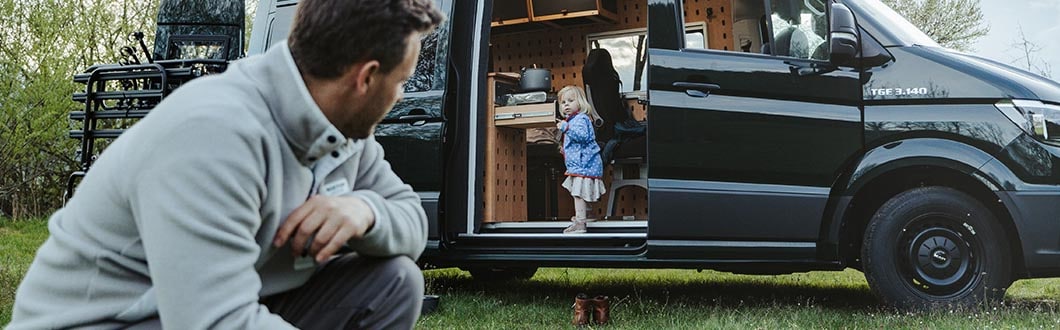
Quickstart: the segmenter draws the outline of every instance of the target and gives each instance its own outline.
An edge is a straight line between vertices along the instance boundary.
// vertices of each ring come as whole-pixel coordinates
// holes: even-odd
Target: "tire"
[[[502,281],[523,280],[527,280],[533,277],[538,268],[536,267],[473,267],[468,269],[474,279],[480,281]]]
[[[928,310],[934,308],[969,308],[1000,301],[1012,280],[1011,253],[1002,228],[993,214],[972,196],[954,189],[943,187],[923,187],[902,192],[884,203],[875,214],[867,228],[861,253],[865,277],[874,294],[886,304],[904,310]]]

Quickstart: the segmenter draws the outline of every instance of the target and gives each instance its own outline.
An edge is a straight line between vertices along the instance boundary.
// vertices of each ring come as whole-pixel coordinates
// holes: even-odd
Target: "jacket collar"
[[[342,134],[324,115],[311,96],[294,61],[286,41],[276,44],[264,54],[260,62],[264,84],[261,84],[264,98],[273,119],[300,162],[304,165],[311,165],[331,151],[343,145],[347,140]]]

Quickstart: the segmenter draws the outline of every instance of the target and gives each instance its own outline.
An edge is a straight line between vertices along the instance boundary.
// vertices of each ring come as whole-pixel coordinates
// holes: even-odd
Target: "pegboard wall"
[[[733,40],[732,11],[732,0],[683,0],[684,16],[685,22],[705,22],[707,25],[707,32],[708,48],[720,50],[733,50],[735,44]]]
[[[528,216],[526,196],[527,188],[525,130],[521,129],[497,127],[492,135],[495,142],[487,144],[492,145],[492,157],[487,156],[487,164],[493,164],[491,171],[486,171],[484,197],[491,197],[485,201],[485,218],[487,222],[500,221],[526,221]]]
[[[483,198],[483,214],[485,222],[518,221],[526,221],[528,216],[526,196],[527,192],[526,182],[527,178],[526,165],[527,161],[526,150],[526,134],[524,129],[496,127],[493,120],[487,120],[486,131],[486,142],[485,165],[492,166],[484,171]],[[494,99],[494,86],[496,79],[505,79],[501,77],[496,78],[491,76],[488,80],[488,96],[490,101]],[[488,102],[487,113],[487,118],[493,118],[495,111],[492,102]]]
[[[552,86],[554,92],[567,85],[585,86],[580,76],[587,54],[586,35],[604,32],[643,28],[647,27],[647,5],[645,0],[618,0],[617,20],[615,23],[601,23],[569,28],[550,28],[544,25],[539,29],[491,36],[490,51],[493,72],[518,72],[521,68],[537,66],[550,69],[552,74]],[[733,50],[731,0],[683,0],[685,22],[705,22],[707,27],[709,49]]]
[[[647,120],[647,105],[639,103],[636,99],[627,99],[627,107],[630,111],[634,119],[638,121],[643,121]]]

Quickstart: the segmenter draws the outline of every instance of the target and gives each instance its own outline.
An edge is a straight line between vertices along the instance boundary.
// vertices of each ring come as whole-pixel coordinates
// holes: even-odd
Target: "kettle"
[[[534,68],[523,68],[520,80],[519,79],[520,92],[524,93],[529,92],[546,92],[551,90],[551,73],[549,69],[543,68],[536,68],[536,64]]]

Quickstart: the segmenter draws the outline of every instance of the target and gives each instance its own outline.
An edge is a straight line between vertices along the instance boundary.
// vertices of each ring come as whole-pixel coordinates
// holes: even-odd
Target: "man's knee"
[[[409,258],[405,256],[388,258],[383,259],[377,271],[385,278],[392,278],[399,282],[396,289],[395,295],[404,296],[409,298],[418,300],[422,299],[424,291],[424,281],[422,272],[418,266]]]

